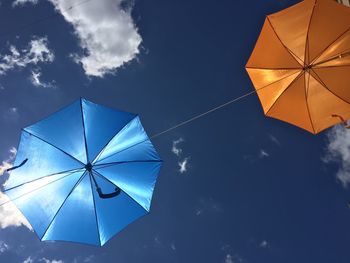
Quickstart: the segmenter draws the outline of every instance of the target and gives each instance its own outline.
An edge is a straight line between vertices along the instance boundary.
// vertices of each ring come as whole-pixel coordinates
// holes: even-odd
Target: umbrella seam
[[[44,178],[50,177],[56,175],[67,173],[71,173],[78,172],[78,171],[84,169],[82,168],[76,168],[78,169],[73,169],[62,171],[63,172],[54,173],[40,177],[41,178],[34,179],[30,181],[25,182],[20,184],[7,189],[4,189],[3,193],[4,192],[9,191],[21,186],[25,185],[26,184],[31,183]]]
[[[306,39],[304,54],[304,66],[307,64],[305,63],[307,48],[309,52],[309,33],[311,25],[312,19],[314,14],[316,3],[317,5],[317,0],[315,0],[314,3],[313,10],[312,8],[312,13],[311,13],[308,25]],[[308,51],[308,56],[307,61],[309,62],[310,51],[309,53]]]
[[[264,114],[268,116],[269,111],[274,107],[276,103],[279,99],[295,82],[297,80],[302,76],[303,72],[302,70],[297,77],[292,81],[280,95],[271,106],[267,112]]]
[[[24,129],[21,130],[25,132],[26,132],[31,135],[35,137],[44,142],[60,151],[70,157],[74,160],[78,162],[83,165],[85,165],[85,164],[71,155],[67,153],[67,152],[63,150],[43,139],[34,134],[31,133]]]
[[[326,51],[335,43],[341,38],[349,31],[350,31],[350,27],[349,27],[342,33],[333,41],[326,47],[322,50],[321,50],[320,54],[315,57],[315,59],[313,59],[312,63],[309,64],[313,64],[319,57],[323,55],[325,51]]]
[[[112,140],[121,132],[125,129],[128,124],[136,118],[139,116],[137,115],[136,114],[134,118],[133,118],[128,122],[115,134],[111,137],[111,138],[105,145],[98,154],[97,154],[92,163],[95,163],[102,154]],[[105,158],[107,158],[106,156]]]
[[[154,163],[158,162],[161,163],[164,161],[162,160],[136,160],[134,161],[127,161],[113,162],[109,163],[101,164],[94,165],[94,167],[99,168],[103,168],[111,166],[120,164],[135,163],[149,163],[156,162]],[[98,166],[100,167],[95,167]]]
[[[67,196],[64,200],[59,208],[50,222],[47,227],[44,233],[40,239],[42,240],[51,226],[56,217],[59,213],[61,209],[64,205],[67,200],[75,189],[80,183],[85,176],[86,176],[86,172],[85,171],[82,175],[77,181]]]
[[[82,102],[82,98],[80,98],[80,105],[82,121],[83,134],[84,138],[85,150],[85,154],[87,163],[90,163],[89,155],[88,151],[86,135],[85,124],[84,118],[84,114]]]
[[[95,198],[95,196],[92,184],[91,176],[92,176],[91,172],[89,172],[90,185],[93,199],[94,206],[94,210],[96,223],[97,231],[99,239],[100,247],[102,243],[100,234],[99,223],[97,215],[97,208]]]
[[[314,135],[316,133],[315,130],[312,118],[311,119],[311,115],[309,105],[308,95],[308,91],[306,83],[306,79],[304,77],[305,92],[305,96],[307,109],[310,121],[313,131]],[[309,85],[310,76],[310,72],[308,75],[308,83]],[[304,76],[305,77],[306,77],[305,73]]]
[[[350,102],[349,102],[342,98],[338,95],[333,92],[333,91],[328,88],[326,84],[325,84],[317,73],[313,70],[311,71],[315,73],[314,74],[319,78],[317,80],[315,77],[315,80],[319,82],[322,86],[335,96],[344,102],[350,105]]]
[[[268,16],[267,19],[273,31],[280,42],[289,55],[300,65],[302,66],[296,58],[298,58],[304,65],[304,62],[285,45],[278,35],[269,18]]]

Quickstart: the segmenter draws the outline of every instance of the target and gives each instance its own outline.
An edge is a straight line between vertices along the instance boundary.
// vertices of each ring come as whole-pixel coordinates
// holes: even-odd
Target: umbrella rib
[[[295,53],[285,46],[285,45],[278,35],[269,18],[268,16],[267,19],[276,36],[282,45],[295,61],[302,66],[303,66],[304,63]],[[299,63],[299,62],[295,57],[299,59],[302,63]]]
[[[307,109],[310,121],[313,131],[314,134],[315,132],[315,130],[312,118],[311,119],[311,115],[308,102],[308,94],[307,85],[305,84],[309,84],[310,76],[310,74],[308,74],[308,77],[307,82],[309,83],[306,83],[306,79],[304,79],[305,91],[305,96]],[[305,77],[305,74],[304,75]]]
[[[350,102],[347,101],[336,94],[331,90],[327,87],[327,86],[322,80],[318,74],[313,70],[311,71],[315,73],[314,74],[319,78],[317,80],[315,77],[316,82],[317,81],[325,88],[331,93],[338,98],[344,102],[348,104],[350,104]]]
[[[112,140],[125,129],[128,124],[135,119],[138,115],[134,115],[136,116],[133,118],[128,122],[115,134],[111,137],[111,138],[105,145],[102,149],[97,155],[94,159],[93,161],[94,163],[97,159],[98,161],[99,156],[101,156],[104,151]],[[106,156],[105,158],[107,158]]]
[[[106,180],[110,183],[116,187],[117,187],[123,191],[123,193],[124,193],[136,203],[144,210],[147,212],[150,212],[148,211],[140,204],[132,197],[125,191],[120,187],[111,181],[106,177],[104,176],[100,173],[95,170],[93,170],[96,174]]]
[[[26,184],[34,182],[41,179],[50,177],[56,175],[67,173],[70,173],[71,174],[78,171],[82,169],[83,168],[76,168],[78,169],[73,169],[62,171],[63,172],[54,173],[40,177],[41,178],[34,179],[30,181],[25,182],[20,184],[7,189],[4,189],[4,192],[6,192],[14,189],[18,187],[20,187]]]
[[[58,150],[67,155],[76,161],[85,166],[85,164],[71,155],[65,151],[57,147],[51,143],[50,143],[34,134],[31,133],[24,129],[21,130],[24,132],[26,132],[32,136],[33,136],[42,141],[57,149]]]
[[[297,80],[303,75],[301,74],[304,74],[303,70],[302,72],[300,72],[298,76],[289,84],[286,88],[279,96],[274,102],[266,113],[265,115],[267,115],[269,112],[275,105],[278,100],[295,82]]]
[[[87,144],[86,133],[85,127],[84,114],[82,103],[82,98],[80,98],[80,102],[81,114],[82,120],[83,132],[85,148],[85,151],[87,163],[89,163],[90,162],[88,150]]]
[[[41,186],[31,190],[17,197],[9,200],[5,202],[0,204],[0,207],[6,204],[19,199],[27,195],[40,189],[49,185],[65,178],[69,176],[75,172],[72,172],[68,174],[51,182],[45,184]]]
[[[115,165],[129,163],[161,163],[164,161],[162,160],[136,160],[132,161],[123,161],[107,163],[102,164],[98,164],[94,165],[94,167],[99,168],[103,168]],[[97,166],[99,167],[96,167]]]
[[[305,66],[305,62],[307,50],[309,47],[309,33],[311,25],[311,23],[314,13],[317,0],[315,0],[315,5],[313,7],[312,11],[308,25],[306,39],[304,54],[304,64]],[[309,55],[310,55],[308,51],[308,60],[307,60],[309,63]]]
[[[97,214],[97,208],[95,198],[92,182],[92,176],[91,172],[89,172],[90,182],[90,183],[92,194],[94,206],[94,210],[96,223],[97,231],[99,239],[99,243],[101,244],[101,238],[100,234],[99,225]]]
[[[146,139],[132,145],[126,148],[112,154],[106,157],[101,159],[102,160],[98,160],[98,162],[100,162],[104,160],[113,156],[122,152],[138,145],[147,141],[148,140],[149,140],[151,139],[147,137]],[[95,163],[94,166],[96,165]]]
[[[273,68],[257,67],[247,66],[246,69],[253,69],[268,70],[300,70],[303,68],[301,67],[297,67],[287,68],[283,67],[285,68]]]
[[[40,236],[41,241],[42,239],[46,234],[48,230],[52,224],[52,222],[53,222],[60,211],[61,209],[62,208],[69,197],[75,189],[86,175],[86,173],[85,171],[81,177],[80,177],[71,190],[67,196],[64,200],[59,208],[50,222],[47,227],[45,231],[41,237]]]
[[[320,52],[320,54],[316,56],[314,60],[313,60],[311,64],[315,62],[320,56],[322,56],[323,53],[337,41],[344,35],[349,31],[350,31],[350,27],[341,34],[332,42]]]

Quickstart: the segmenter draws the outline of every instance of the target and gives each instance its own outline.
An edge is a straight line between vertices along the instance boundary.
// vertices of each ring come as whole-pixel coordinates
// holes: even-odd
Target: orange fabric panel
[[[326,88],[318,81],[311,75],[309,83],[307,100],[308,102],[311,117],[314,121],[313,122],[316,134],[317,133],[329,127],[339,123],[339,119],[332,117],[332,114],[336,114],[341,116],[346,119],[350,119],[350,105],[335,95],[330,91]]]
[[[314,12],[311,19],[310,27],[308,36],[309,44],[309,51],[311,62],[318,56],[326,49],[338,38],[347,31],[350,27],[350,8],[344,6],[337,3],[333,0],[317,0],[314,8]]]
[[[266,114],[271,117],[293,124],[302,128],[310,132],[314,133],[314,131],[310,117],[308,108],[306,100],[306,94],[304,74],[302,74],[282,93],[278,99]]]
[[[317,80],[317,76],[320,78],[321,82],[333,93],[347,102],[350,103],[350,66],[342,67],[316,68],[312,70],[318,75],[313,75]],[[335,109],[338,106],[334,105]]]
[[[265,114],[269,111],[272,106],[280,96],[298,76],[300,73],[300,71],[298,71],[293,74],[276,82],[264,87],[263,89],[257,91],[258,96],[262,106]]]
[[[339,38],[323,52],[321,56],[316,59],[313,63],[314,64],[321,64],[326,61],[342,54],[346,54],[346,53],[350,52],[350,28],[348,31]]]
[[[252,54],[247,63],[246,67],[251,68],[276,69],[300,68],[300,65],[282,44],[275,33],[269,21],[266,19],[263,27],[254,49]]]
[[[272,26],[275,30],[278,36],[282,42],[298,59],[301,64],[303,64],[305,55],[305,49],[308,29],[315,2],[315,0],[306,0],[299,3],[281,11],[271,15],[267,17],[271,22]]]
[[[253,83],[255,88],[258,89],[262,88],[273,83],[279,82],[279,81],[289,77],[294,74],[301,71],[300,69],[294,70],[288,69],[274,70],[268,69],[264,69],[246,68],[247,71]]]

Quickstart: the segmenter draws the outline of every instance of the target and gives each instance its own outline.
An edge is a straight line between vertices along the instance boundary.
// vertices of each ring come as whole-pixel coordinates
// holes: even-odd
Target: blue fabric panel
[[[82,105],[84,121],[85,132],[86,136],[89,161],[91,162],[95,159],[97,155],[118,132],[128,123],[137,115],[126,112],[108,108],[91,102],[84,99],[82,99]]]
[[[156,160],[160,160],[160,158],[158,154],[152,144],[150,140],[147,140],[143,142],[135,145],[124,150],[120,151],[116,154],[112,155],[109,157],[107,157],[100,162],[96,162],[95,166],[97,166],[105,164],[118,162],[137,161]]]
[[[94,195],[98,220],[99,232],[100,230],[101,245],[103,245],[112,237],[132,222],[148,212],[126,194],[122,192],[117,196],[112,198],[106,199],[101,199],[98,194],[94,187]],[[109,193],[114,192],[115,186],[109,182],[95,175],[96,180],[98,184],[104,193]]]
[[[40,239],[42,237],[53,218],[69,193],[82,175],[83,175],[84,171],[60,174],[43,178],[8,191],[6,193],[27,219]]]
[[[72,104],[50,116],[30,126],[25,128],[25,130],[42,139],[61,149],[82,162],[86,164],[86,156],[84,136],[82,111],[81,110],[80,99]]]
[[[156,161],[154,162],[141,162],[125,163],[113,165],[105,167],[95,167],[94,169],[99,173],[121,189],[137,202],[145,209],[149,211],[154,188],[161,165],[162,162]]]
[[[82,164],[54,147],[44,142],[36,137],[29,134],[25,131],[22,131],[20,143],[14,164],[17,165],[27,158],[29,159],[24,165],[10,172],[10,175],[5,185],[5,189],[8,189],[17,185],[37,179],[48,175],[62,172],[70,170],[82,168]]]
[[[91,184],[89,175],[85,172],[85,176],[68,197],[52,222],[42,240],[60,240],[77,242],[95,245],[100,245],[99,237],[96,218]]]
[[[139,117],[136,117],[126,125],[110,142],[106,147],[98,156],[94,163],[99,163],[99,164],[103,163],[106,158],[116,154],[121,151],[133,146],[144,141],[148,140],[148,137],[144,130],[140,121]]]

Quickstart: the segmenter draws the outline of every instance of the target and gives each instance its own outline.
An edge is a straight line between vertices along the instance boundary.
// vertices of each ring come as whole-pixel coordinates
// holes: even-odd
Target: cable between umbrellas
[[[261,88],[249,92],[245,94],[238,97],[232,99],[207,111],[199,114],[186,120],[179,123],[161,132],[155,134],[150,137],[150,139],[152,139],[169,132],[180,127],[190,123],[209,114],[227,106],[245,98],[253,94],[258,93],[256,92],[263,88]]]

